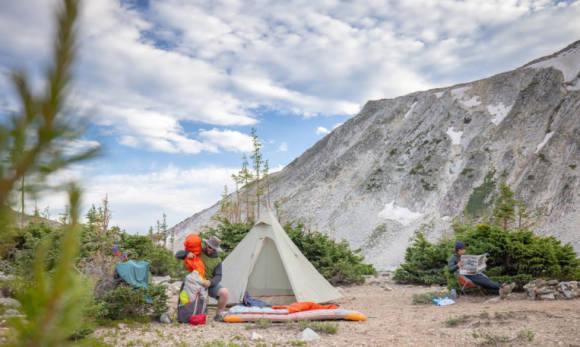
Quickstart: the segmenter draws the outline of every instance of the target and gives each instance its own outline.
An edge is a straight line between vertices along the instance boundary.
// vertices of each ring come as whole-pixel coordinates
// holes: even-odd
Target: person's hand
[[[204,286],[202,287],[208,288],[211,284],[212,283],[208,280],[205,280],[202,285]]]
[[[195,258],[195,254],[191,252],[188,252],[187,257],[188,258],[192,259]]]
[[[461,261],[460,260],[457,264],[457,265],[460,269],[463,265],[463,262]]]

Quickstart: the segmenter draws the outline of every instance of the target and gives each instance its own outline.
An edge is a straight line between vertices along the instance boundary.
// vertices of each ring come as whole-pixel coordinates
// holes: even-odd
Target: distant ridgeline
[[[580,251],[580,197],[579,179],[580,171],[580,40],[561,51],[533,61],[517,69],[477,81],[449,87],[413,93],[392,99],[368,101],[360,113],[327,135],[281,171],[271,175],[271,200],[277,208],[279,221],[300,221],[310,228],[327,234],[336,239],[346,239],[353,249],[362,247],[366,260],[380,269],[394,268],[403,261],[405,250],[414,234],[419,231],[430,240],[438,240],[442,235],[453,236],[450,225],[455,217],[485,219],[503,181],[515,192],[515,197],[526,204],[535,224],[530,228],[541,236],[552,235]],[[221,204],[217,203],[172,227],[177,248],[189,232],[202,230],[204,225],[214,225]]]

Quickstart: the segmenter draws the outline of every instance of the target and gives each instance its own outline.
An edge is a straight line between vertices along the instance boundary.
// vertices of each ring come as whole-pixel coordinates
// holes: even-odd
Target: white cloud
[[[156,151],[172,153],[185,153],[196,154],[202,151],[218,152],[218,148],[215,143],[209,142],[201,142],[187,136],[177,120],[170,115],[157,112],[133,108],[119,108],[104,106],[100,108],[108,115],[100,120],[101,124],[114,124],[121,134],[120,143],[124,145],[136,148],[145,147]],[[131,135],[123,135],[127,133]]]
[[[87,151],[101,147],[101,144],[97,141],[89,140],[78,139],[71,141],[67,141],[64,145],[65,151],[63,152],[67,155],[77,155]]]
[[[282,171],[280,170],[284,169],[285,165],[279,165],[273,168],[270,168],[270,172],[271,174],[277,172]]]
[[[204,130],[200,131],[200,137],[205,139],[208,142],[215,145],[230,151],[246,152],[250,152],[253,150],[252,139],[251,137],[245,134],[236,131],[226,130],[222,131],[214,128],[214,129],[208,131]]]
[[[576,19],[580,14],[580,2],[524,1],[418,1],[348,3],[320,2],[302,6],[271,0],[255,4],[226,1],[211,4],[169,0],[149,2],[150,9],[144,9],[113,0],[85,1],[82,42],[77,77],[80,97],[91,107],[97,106],[98,123],[116,126],[116,133],[124,144],[144,143],[152,150],[192,153],[217,150],[187,137],[180,130],[183,121],[222,126],[246,126],[258,123],[251,110],[262,108],[309,117],[324,114],[355,114],[366,100],[395,96],[414,91],[485,76],[522,64],[525,60],[552,52],[580,34]],[[1,65],[32,59],[36,61],[47,56],[51,27],[49,14],[56,1],[24,0],[2,3],[0,10],[0,29],[4,32],[18,32],[18,35],[3,35],[0,40]],[[122,115],[129,113],[163,115],[165,135],[153,135],[145,122],[130,122]],[[492,65],[496,67],[492,72],[479,67]],[[117,109],[109,115],[108,108]]]
[[[320,126],[318,128],[317,126],[316,133],[317,135],[326,134],[330,133],[330,131],[324,127]]]
[[[108,174],[102,175],[96,174],[88,168],[77,166],[52,178],[53,185],[59,183],[73,179],[80,180],[84,188],[83,201],[85,210],[92,204],[98,204],[107,194],[113,214],[111,223],[126,229],[131,232],[146,232],[149,225],[153,225],[163,212],[167,213],[168,223],[172,225],[193,214],[217,202],[224,186],[228,184],[230,192],[234,185],[230,175],[239,169],[226,167],[212,167],[181,169],[174,167],[170,167],[154,172],[139,174]],[[46,193],[37,203],[40,210],[49,206],[51,217],[55,218],[64,211],[66,200],[65,194]],[[29,201],[28,206],[33,207],[34,203]]]
[[[323,115],[354,115],[368,99],[388,98],[419,90],[473,80],[518,67],[535,58],[555,52],[580,36],[580,1],[561,2],[542,0],[502,1],[427,1],[423,0],[350,2],[320,1],[299,7],[293,2],[266,0],[260,2],[159,0],[146,2],[150,8],[145,9],[116,0],[85,1],[78,64],[75,69],[75,101],[92,114],[90,121],[102,126],[109,136],[114,136],[122,145],[162,152],[195,154],[203,152],[242,151],[247,147],[247,135],[227,128],[255,125],[260,117],[273,113],[294,114],[304,117]],[[224,169],[214,168],[182,170],[172,168],[149,174],[92,175],[80,170],[88,183],[87,201],[98,202],[108,191],[118,224],[132,230],[165,210],[176,221],[206,207],[216,200],[229,178]],[[38,67],[50,54],[51,16],[56,0],[0,1],[0,32],[12,34],[0,35],[0,69],[3,74],[15,66],[21,66],[31,75],[35,89],[43,69]],[[3,75],[0,84],[0,110],[14,111],[14,97]],[[459,132],[450,131],[451,140],[458,143]],[[388,209],[397,219],[400,211],[392,205]],[[329,129],[320,126],[316,134],[327,134]],[[496,116],[505,114],[505,109],[492,109]]]
[[[286,152],[288,150],[288,146],[286,142],[282,142],[279,147],[278,150],[281,152]]]

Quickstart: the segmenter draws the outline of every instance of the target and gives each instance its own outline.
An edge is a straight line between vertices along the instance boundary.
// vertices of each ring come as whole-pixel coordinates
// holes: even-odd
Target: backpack
[[[177,320],[181,323],[189,323],[192,316],[201,315],[205,315],[208,299],[208,289],[202,286],[203,281],[200,275],[195,271],[186,276],[181,288],[178,301],[177,312]],[[205,324],[205,319],[204,322],[199,324]]]

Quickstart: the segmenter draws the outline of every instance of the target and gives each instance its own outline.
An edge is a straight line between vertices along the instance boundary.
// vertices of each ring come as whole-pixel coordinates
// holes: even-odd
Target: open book
[[[461,258],[463,265],[460,269],[460,275],[473,275],[482,272],[486,267],[486,262],[487,252],[486,254],[476,255],[462,255]]]

